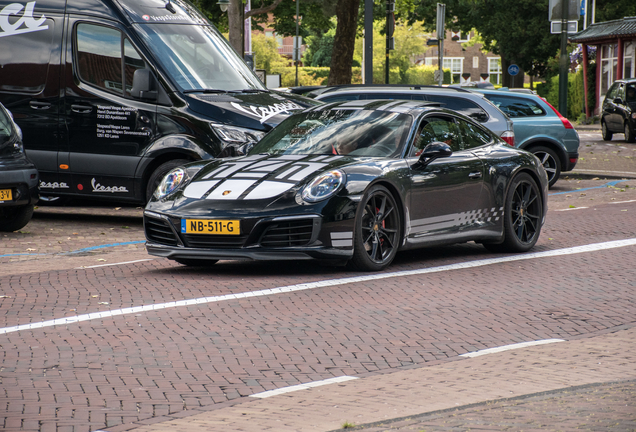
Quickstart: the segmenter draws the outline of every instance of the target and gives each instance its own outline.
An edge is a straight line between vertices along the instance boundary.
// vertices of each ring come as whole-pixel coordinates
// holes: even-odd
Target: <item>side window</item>
[[[490,118],[485,110],[475,103],[465,98],[440,95],[431,95],[426,95],[428,101],[439,102],[443,108],[447,108],[461,113],[467,116],[471,117],[480,122],[486,122]]]
[[[451,117],[440,117],[436,116],[424,119],[418,128],[416,135],[407,153],[407,157],[415,157],[419,156],[424,148],[432,142],[437,141],[443,142],[449,145],[454,152],[462,149],[461,135],[458,126]]]
[[[462,137],[464,149],[469,149],[477,147],[491,143],[493,139],[487,132],[474,125],[460,119],[456,119]]]
[[[124,41],[124,57],[125,77],[124,75],[125,83],[125,93],[127,97],[131,97],[130,92],[132,87],[134,72],[139,69],[144,69],[146,65],[140,54],[137,51],[132,45],[130,41],[126,38]]]
[[[627,85],[625,99],[626,102],[636,102],[636,84],[632,83],[631,83]]]
[[[85,82],[113,93],[123,94],[122,71],[122,37],[121,32],[115,29],[91,24],[78,24],[76,38],[77,46],[76,51],[77,69],[80,79]]]
[[[617,95],[613,97],[618,97],[624,100],[625,99],[624,86],[625,85],[621,84],[618,89]]]
[[[612,99],[613,99],[617,96],[618,90],[618,83],[615,83],[610,89],[607,93],[607,95],[606,97],[611,100]]]
[[[507,96],[503,96],[488,94],[486,97],[496,106],[507,115],[512,118],[524,117],[541,116],[546,115],[546,113],[536,100],[528,98],[519,98]]]

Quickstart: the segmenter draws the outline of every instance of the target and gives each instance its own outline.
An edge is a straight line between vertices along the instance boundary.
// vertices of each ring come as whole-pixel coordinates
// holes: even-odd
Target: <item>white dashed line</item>
[[[75,268],[76,269],[87,269],[103,267],[112,266],[123,265],[141,262],[150,261],[154,259],[141,259],[139,260],[125,262],[115,263],[98,265],[88,266],[83,266]]]
[[[582,209],[586,209],[589,207],[578,207],[574,208],[560,209],[554,210],[555,212],[564,211],[578,210]]]
[[[614,202],[610,202],[610,204],[622,204],[627,203],[636,202],[636,200],[627,200],[629,201]]]
[[[527,347],[532,346],[554,343],[559,342],[563,342],[566,340],[560,339],[546,339],[544,340],[532,341],[513,344],[497,347],[461,354],[460,357],[468,357],[470,358],[488,354],[495,353]]]
[[[250,395],[250,397],[261,398],[265,398],[278,395],[296,391],[301,390],[317,387],[330,384],[343,382],[352,380],[359,379],[358,377],[348,376],[341,376],[338,377],[302,384],[280,388],[279,389],[262,392]]]
[[[125,308],[107,311],[102,311],[9,327],[0,328],[0,334],[26,330],[32,330],[59,325],[67,325],[80,322],[125,315],[141,313],[179,307],[184,307],[232,300],[252,298],[343,285],[354,283],[448,271],[473,268],[496,264],[542,258],[592,252],[636,245],[636,238],[606,242],[542,252],[519,254],[496,258],[465,262],[436,267],[352,277],[319,281],[240,293],[176,301]]]

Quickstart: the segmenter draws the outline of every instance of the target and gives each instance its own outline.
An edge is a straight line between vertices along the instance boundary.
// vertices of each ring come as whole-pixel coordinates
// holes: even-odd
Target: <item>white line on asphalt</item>
[[[577,207],[575,208],[571,208],[563,209],[553,210],[556,211],[568,211],[575,210],[586,209],[589,207]]]
[[[526,342],[511,344],[499,347],[490,348],[467,353],[459,355],[462,357],[468,357],[470,358],[488,354],[495,353],[527,347],[532,346],[554,343],[559,342],[563,342],[566,340],[560,339],[546,339],[542,340]]]
[[[627,203],[636,202],[636,200],[627,200],[629,201],[614,202],[610,202],[610,204],[622,204]]]
[[[139,260],[131,261],[107,264],[88,266],[83,266],[75,268],[76,269],[87,269],[103,267],[112,266],[122,265],[135,263],[149,261],[154,260],[152,259],[141,259]]]
[[[348,376],[342,376],[303,384],[291,386],[281,388],[249,395],[251,397],[261,398],[265,398],[282,394],[297,391],[330,384],[343,382],[352,380],[359,379],[358,377]]]
[[[377,280],[472,268],[501,263],[590,252],[611,249],[636,245],[636,238],[585,245],[542,252],[521,254],[481,260],[465,262],[436,267],[352,277],[319,281],[255,291],[176,301],[125,308],[107,311],[102,311],[9,327],[0,328],[0,334],[4,334],[24,330],[31,330],[59,325],[66,325],[79,322],[131,314],[135,314],[177,307],[185,307],[210,303],[266,296],[348,284]]]

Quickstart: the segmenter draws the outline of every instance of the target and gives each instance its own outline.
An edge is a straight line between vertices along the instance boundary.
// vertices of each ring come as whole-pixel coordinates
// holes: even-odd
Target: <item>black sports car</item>
[[[315,107],[289,117],[257,143],[246,156],[190,164],[174,169],[164,178],[144,212],[144,222],[148,253],[189,265],[205,265],[224,259],[281,260],[318,259],[350,264],[360,270],[375,271],[387,268],[399,251],[425,246],[475,241],[494,251],[525,252],[536,244],[547,210],[547,176],[539,160],[531,153],[511,147],[488,130],[461,114],[417,101],[349,101]]]

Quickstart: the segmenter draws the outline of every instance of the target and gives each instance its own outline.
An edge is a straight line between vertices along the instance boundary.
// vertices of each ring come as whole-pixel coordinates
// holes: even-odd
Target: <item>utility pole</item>
[[[296,70],[295,71],[295,86],[299,86],[299,72],[300,50],[299,27],[299,8],[300,0],[295,0],[296,4],[296,36],[294,42],[294,54]]]
[[[567,106],[568,84],[568,80],[569,58],[567,50],[568,21],[569,15],[569,0],[561,0],[561,4],[562,8],[561,13],[561,38],[559,64],[559,112],[565,117],[567,117]]]
[[[443,82],[443,64],[444,50],[445,28],[445,4],[437,3],[437,18],[436,29],[438,44],[438,68],[437,75],[438,85],[442,88]]]
[[[385,30],[386,36],[386,49],[385,72],[385,84],[389,84],[389,58],[390,50],[394,50],[394,39],[393,35],[395,27],[395,20],[394,16],[395,6],[395,0],[386,0],[386,26]]]
[[[373,0],[365,0],[364,36],[364,51],[363,59],[364,67],[364,79],[363,81],[365,85],[373,85]]]

